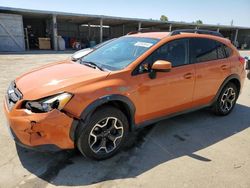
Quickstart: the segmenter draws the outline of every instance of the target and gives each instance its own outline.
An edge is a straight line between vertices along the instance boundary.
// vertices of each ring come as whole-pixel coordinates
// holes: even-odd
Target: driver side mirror
[[[172,68],[172,64],[170,62],[162,60],[158,60],[154,62],[152,66],[152,70],[154,70],[156,72],[170,72]]]
[[[152,79],[156,78],[156,73],[159,72],[170,72],[172,68],[172,64],[170,62],[163,60],[158,60],[154,62],[151,68],[151,73],[150,71],[149,77]]]

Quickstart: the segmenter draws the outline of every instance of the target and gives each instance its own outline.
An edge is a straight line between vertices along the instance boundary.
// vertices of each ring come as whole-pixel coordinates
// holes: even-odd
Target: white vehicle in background
[[[77,51],[71,56],[71,60],[73,61],[77,61],[81,58],[92,52],[94,50],[114,40],[115,39],[111,39],[109,40],[108,40],[97,45],[91,48],[87,48]]]

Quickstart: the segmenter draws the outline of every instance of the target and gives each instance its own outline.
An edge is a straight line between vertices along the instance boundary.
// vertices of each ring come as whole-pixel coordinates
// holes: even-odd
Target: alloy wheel
[[[91,149],[94,153],[109,153],[116,149],[122,139],[124,131],[122,122],[118,119],[114,117],[108,117],[101,120],[94,125],[89,135],[88,141]]]
[[[236,93],[232,87],[230,87],[226,89],[222,95],[220,103],[220,107],[223,112],[226,113],[230,111],[233,107],[236,100]]]

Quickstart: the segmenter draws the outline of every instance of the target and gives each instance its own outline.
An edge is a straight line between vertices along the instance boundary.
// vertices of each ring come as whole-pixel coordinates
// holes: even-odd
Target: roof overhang
[[[132,25],[138,26],[139,21],[140,22],[142,23],[142,27],[156,27],[162,29],[168,29],[170,25],[173,27],[178,27],[178,29],[187,28],[187,27],[192,28],[198,27],[202,29],[214,29],[214,30],[219,28],[223,30],[245,29],[250,30],[250,27],[233,26],[225,25],[216,25],[206,24],[198,25],[194,23],[179,22],[173,21],[169,21],[165,22],[158,20],[147,19],[133,18],[118,17],[101,15],[96,15],[84,14],[74,13],[62,12],[52,11],[36,10],[16,8],[6,7],[1,7],[0,5],[0,13],[5,13],[18,14],[23,16],[23,18],[38,18],[43,19],[50,18],[53,16],[51,15],[56,15],[59,23],[61,21],[71,22],[77,24],[85,24],[89,23],[94,24],[98,24],[100,23],[100,19],[103,19],[103,23],[110,26],[129,25],[134,26]]]

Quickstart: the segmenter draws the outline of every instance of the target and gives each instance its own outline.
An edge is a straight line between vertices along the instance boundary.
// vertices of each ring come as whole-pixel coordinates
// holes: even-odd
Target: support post
[[[236,29],[234,40],[234,44],[236,44],[238,36],[238,29]]]
[[[26,27],[25,30],[25,37],[27,50],[30,50],[29,43],[28,29]]]
[[[217,28],[217,32],[220,32],[220,28]]]
[[[125,25],[123,23],[122,28],[122,32],[124,36],[125,34]]]
[[[142,27],[142,23],[140,21],[138,24],[138,31],[140,31]]]
[[[173,31],[172,30],[172,24],[170,24],[169,27],[169,32]]]
[[[112,27],[110,25],[109,30],[109,39],[113,38],[112,37]]]
[[[102,43],[103,39],[103,19],[100,19],[100,43]]]
[[[53,15],[52,19],[52,23],[53,27],[52,26],[53,32],[53,42],[54,50],[57,51],[58,49],[58,39],[57,24],[57,20],[56,15]]]
[[[90,42],[91,38],[90,40],[91,34],[91,27],[89,22],[88,24],[88,39]]]
[[[81,25],[79,23],[77,26],[77,34],[79,39],[81,39],[81,34],[80,29]]]

